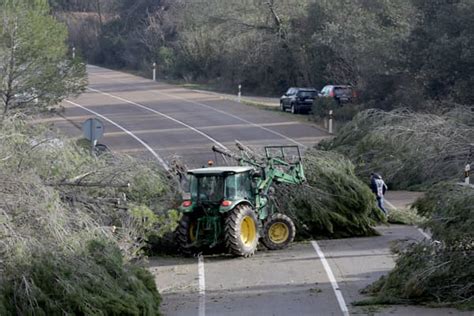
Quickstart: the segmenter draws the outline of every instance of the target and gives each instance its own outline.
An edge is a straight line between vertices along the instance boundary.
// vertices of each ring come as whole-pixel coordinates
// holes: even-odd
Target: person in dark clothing
[[[383,212],[386,216],[388,214],[385,208],[384,207],[384,195],[387,189],[387,186],[380,175],[375,173],[371,173],[370,178],[370,186],[372,191],[376,196],[378,206]]]

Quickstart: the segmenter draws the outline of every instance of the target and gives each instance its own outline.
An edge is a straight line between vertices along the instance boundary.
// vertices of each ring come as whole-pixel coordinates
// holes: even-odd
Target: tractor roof
[[[225,173],[241,173],[246,172],[250,170],[254,170],[254,168],[250,166],[233,166],[231,167],[227,166],[224,166],[220,167],[214,167],[202,168],[190,170],[189,169],[188,174],[199,175],[217,175]]]

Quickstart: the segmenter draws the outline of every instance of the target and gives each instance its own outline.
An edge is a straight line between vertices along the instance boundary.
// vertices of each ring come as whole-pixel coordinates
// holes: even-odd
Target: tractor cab
[[[235,201],[244,199],[250,201],[253,197],[252,175],[255,170],[253,167],[215,167],[195,169],[188,171],[189,179],[189,188],[190,200],[192,204],[201,205],[219,205],[226,201],[230,203]]]

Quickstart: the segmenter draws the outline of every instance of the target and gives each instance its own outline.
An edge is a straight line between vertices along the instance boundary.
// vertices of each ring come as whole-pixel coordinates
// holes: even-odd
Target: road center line
[[[346,316],[350,315],[346,304],[341,291],[338,285],[335,277],[326,259],[324,254],[316,241],[311,241],[311,243],[313,247],[318,255],[322,263],[330,282],[337,299],[340,308],[344,316]]]
[[[99,90],[91,88],[86,88],[89,90],[105,95],[138,107],[159,115],[168,119],[174,122],[186,127],[191,130],[203,136],[219,146],[224,149],[228,150],[228,148],[218,141],[205,133],[185,123],[165,114],[155,110],[151,108],[141,104],[121,97]]]
[[[104,116],[77,103],[67,100],[64,101],[73,105],[91,113],[103,119],[117,127],[122,130],[143,145],[159,162],[165,169],[165,170],[169,170],[169,167],[165,161],[147,144],[133,133],[115,122]],[[198,274],[199,280],[198,284],[199,290],[199,316],[205,316],[205,284],[204,261],[203,256],[200,254],[198,257]]]
[[[205,302],[206,304],[205,295],[205,279],[204,260],[202,254],[198,254],[198,266],[199,286],[199,307],[198,312],[199,316],[205,316]]]

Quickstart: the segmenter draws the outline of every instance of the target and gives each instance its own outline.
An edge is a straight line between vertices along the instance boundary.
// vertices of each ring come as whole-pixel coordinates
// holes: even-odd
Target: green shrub
[[[341,122],[345,123],[353,119],[358,113],[364,109],[364,104],[348,103],[339,103],[334,99],[325,97],[315,98],[312,108],[312,116],[315,121],[319,121],[322,119],[328,119],[330,110],[334,111],[333,112],[333,117],[336,122]]]

